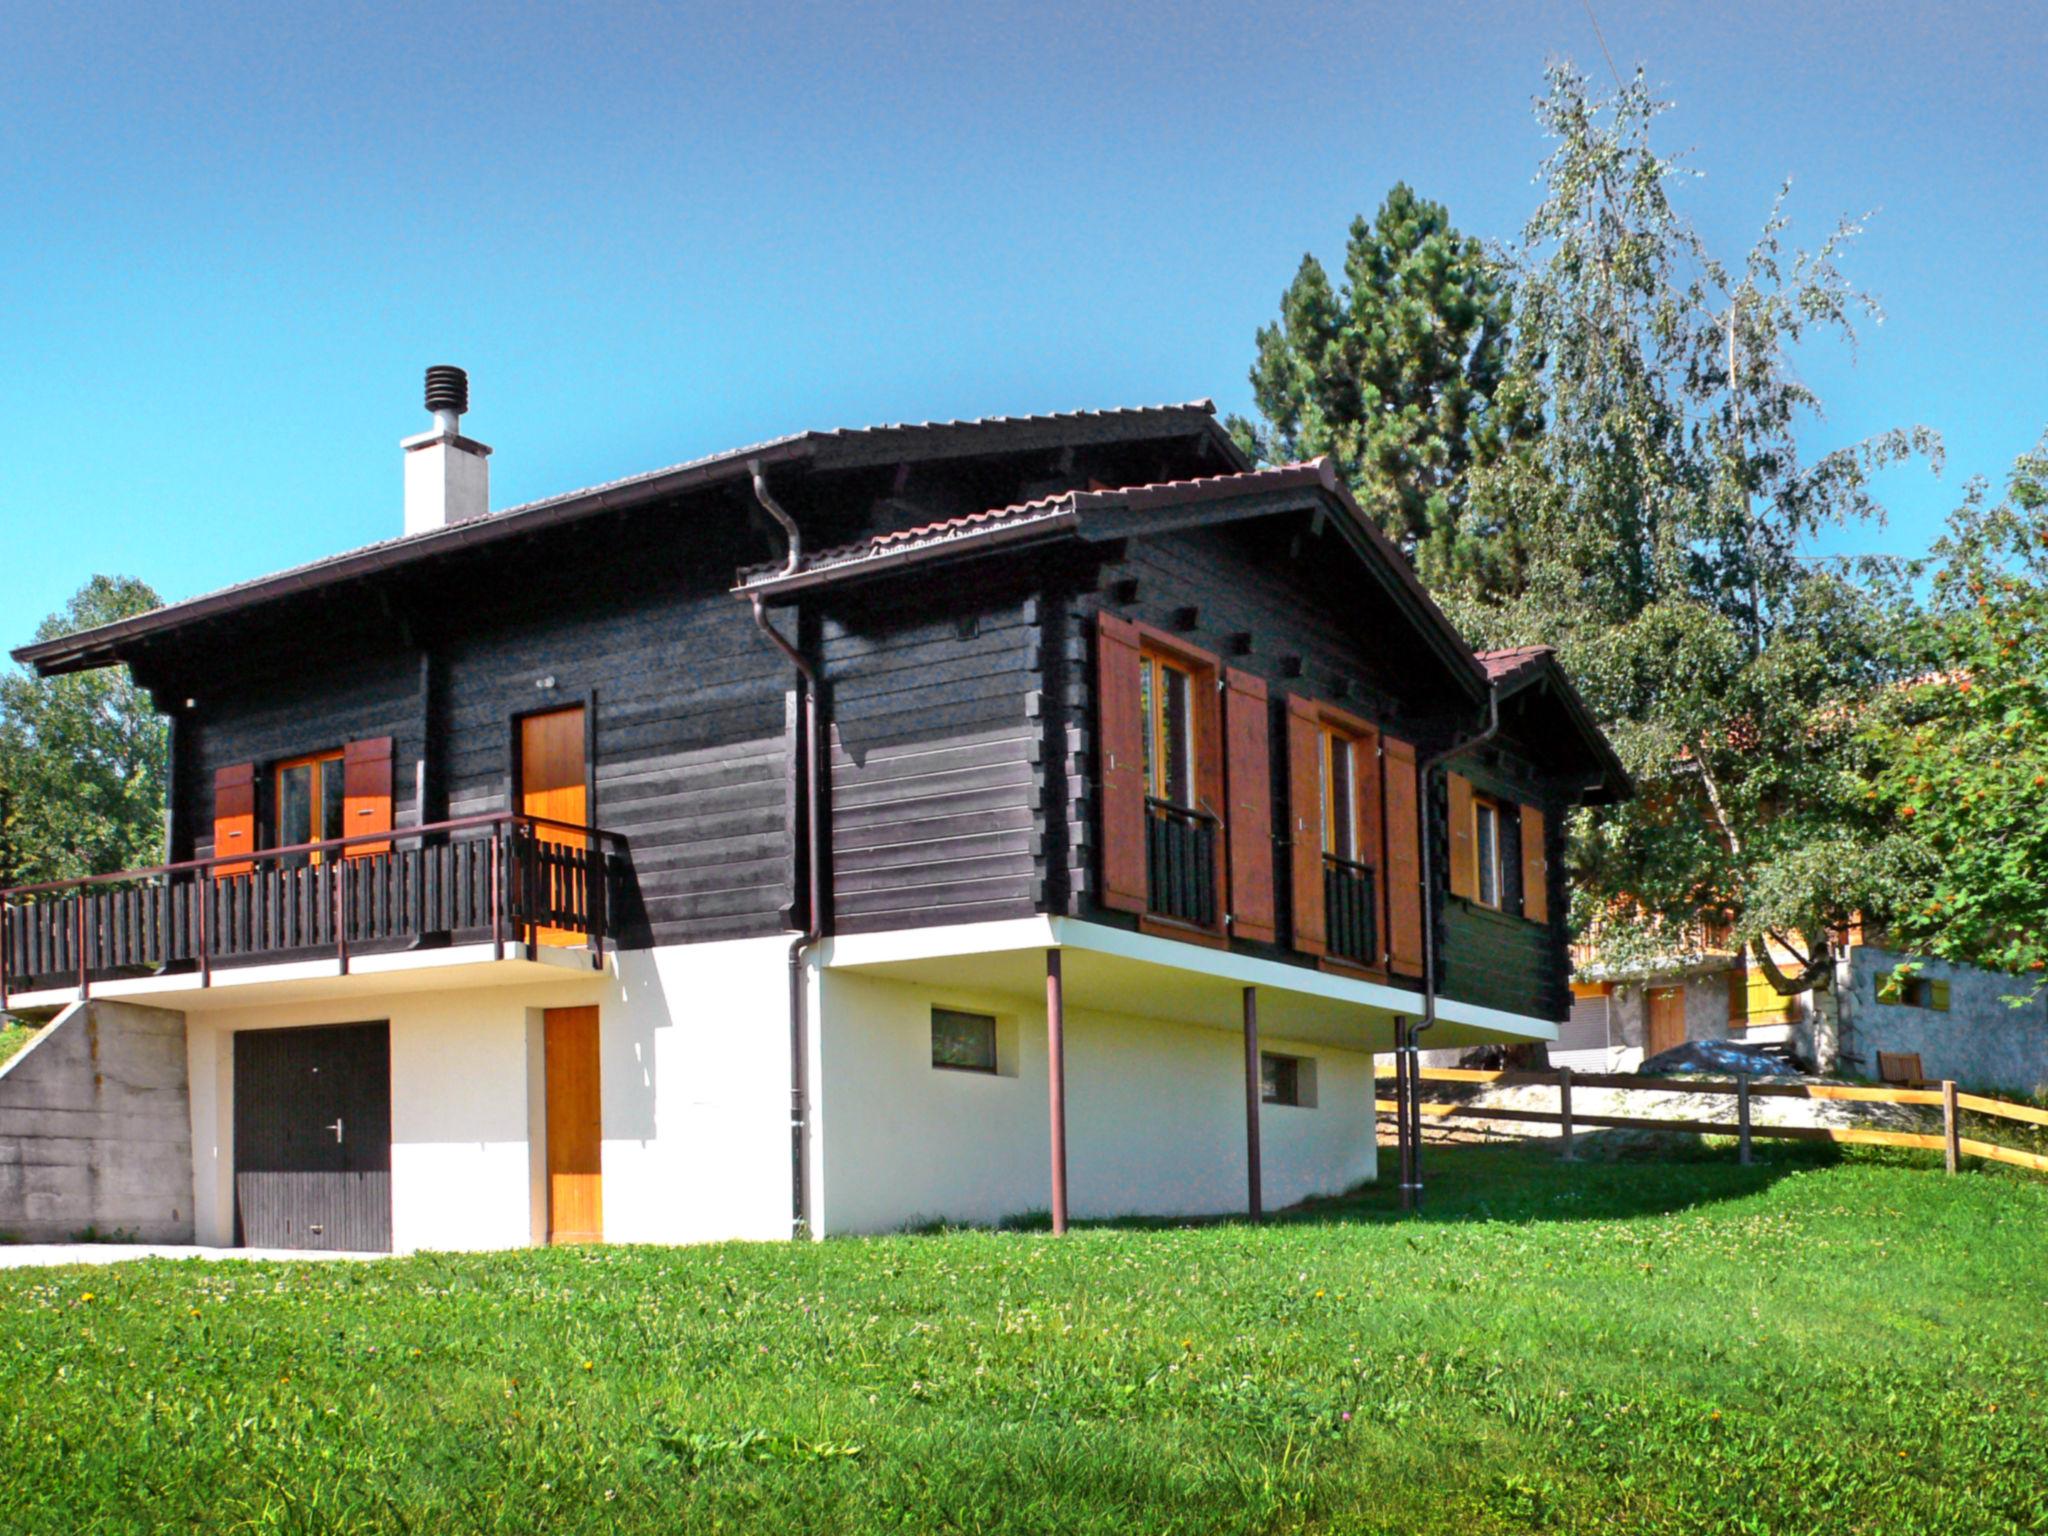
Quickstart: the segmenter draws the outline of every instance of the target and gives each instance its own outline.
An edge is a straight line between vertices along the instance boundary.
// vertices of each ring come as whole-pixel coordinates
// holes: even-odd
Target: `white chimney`
[[[425,404],[437,423],[432,431],[404,440],[404,532],[409,535],[482,518],[489,514],[488,461],[491,448],[459,433],[460,416],[468,409],[468,382],[464,369],[439,364],[425,370]]]

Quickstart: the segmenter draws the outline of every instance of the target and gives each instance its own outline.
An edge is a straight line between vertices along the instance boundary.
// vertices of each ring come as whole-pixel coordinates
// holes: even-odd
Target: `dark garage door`
[[[389,1024],[368,1024],[238,1032],[234,1037],[235,1176],[238,1241],[245,1246],[387,1252],[391,1245]]]

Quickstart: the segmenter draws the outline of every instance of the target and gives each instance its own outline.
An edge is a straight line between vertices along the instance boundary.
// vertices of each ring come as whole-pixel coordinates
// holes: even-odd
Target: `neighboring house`
[[[1559,831],[1571,805],[1628,792],[1626,777],[1547,652],[1478,660],[1324,462],[1254,470],[1203,404],[801,434],[491,515],[483,447],[459,432],[466,382],[430,373],[437,430],[406,442],[406,536],[15,653],[46,676],[125,663],[171,721],[170,869],[5,897],[2,987],[16,1012],[66,1017],[0,1075],[0,1227],[56,1228],[109,1188],[126,1191],[108,1222],[248,1245],[465,1248],[580,1239],[671,1241],[878,1231],[925,1218],[1225,1212],[1339,1190],[1376,1174],[1373,1054],[1425,1009],[1425,941],[1436,933],[1437,1044],[1549,1039],[1571,1005]],[[30,1110],[90,1091],[64,1063],[115,1057],[132,1029],[153,1074],[163,1032],[184,1042],[183,1078],[134,1091],[184,1094],[190,1136],[133,1132],[119,1105],[92,1098],[90,1171],[38,1171]],[[1432,775],[1422,765],[1483,727],[1497,686],[1499,733]]]
[[[1594,954],[1581,951],[1571,1015],[1548,1050],[1551,1062],[1581,1070],[1629,1071],[1660,1052],[1690,1040],[1740,1039],[1828,1072],[1877,1078],[1879,1052],[1918,1056],[1924,1077],[2023,1094],[2048,1093],[2048,1002],[2026,980],[1970,967],[1911,957],[1868,941],[1859,929],[1837,944],[1834,968],[1823,984],[1788,998],[1779,993],[1756,964],[1728,948],[1702,943],[1687,955],[1608,977]],[[1791,954],[1779,954],[1781,970],[1799,969]],[[2017,1008],[2007,999],[2028,998]]]

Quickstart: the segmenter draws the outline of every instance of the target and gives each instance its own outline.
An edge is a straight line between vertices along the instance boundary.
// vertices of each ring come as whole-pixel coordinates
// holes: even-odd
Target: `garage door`
[[[244,1246],[386,1252],[391,1246],[389,1026],[385,1022],[339,1026],[238,1032],[234,1037],[235,1177],[238,1240]]]

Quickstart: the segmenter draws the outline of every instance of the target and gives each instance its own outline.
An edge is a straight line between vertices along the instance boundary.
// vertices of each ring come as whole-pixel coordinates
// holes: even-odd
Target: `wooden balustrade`
[[[615,886],[623,870],[626,841],[611,832],[501,813],[353,838],[0,891],[0,1005],[12,994],[74,986],[85,996],[95,981],[191,970],[209,983],[213,968],[332,954],[346,971],[351,955],[439,942],[490,942],[501,956],[508,941],[532,940],[537,930],[584,937],[597,957],[610,935]]]

